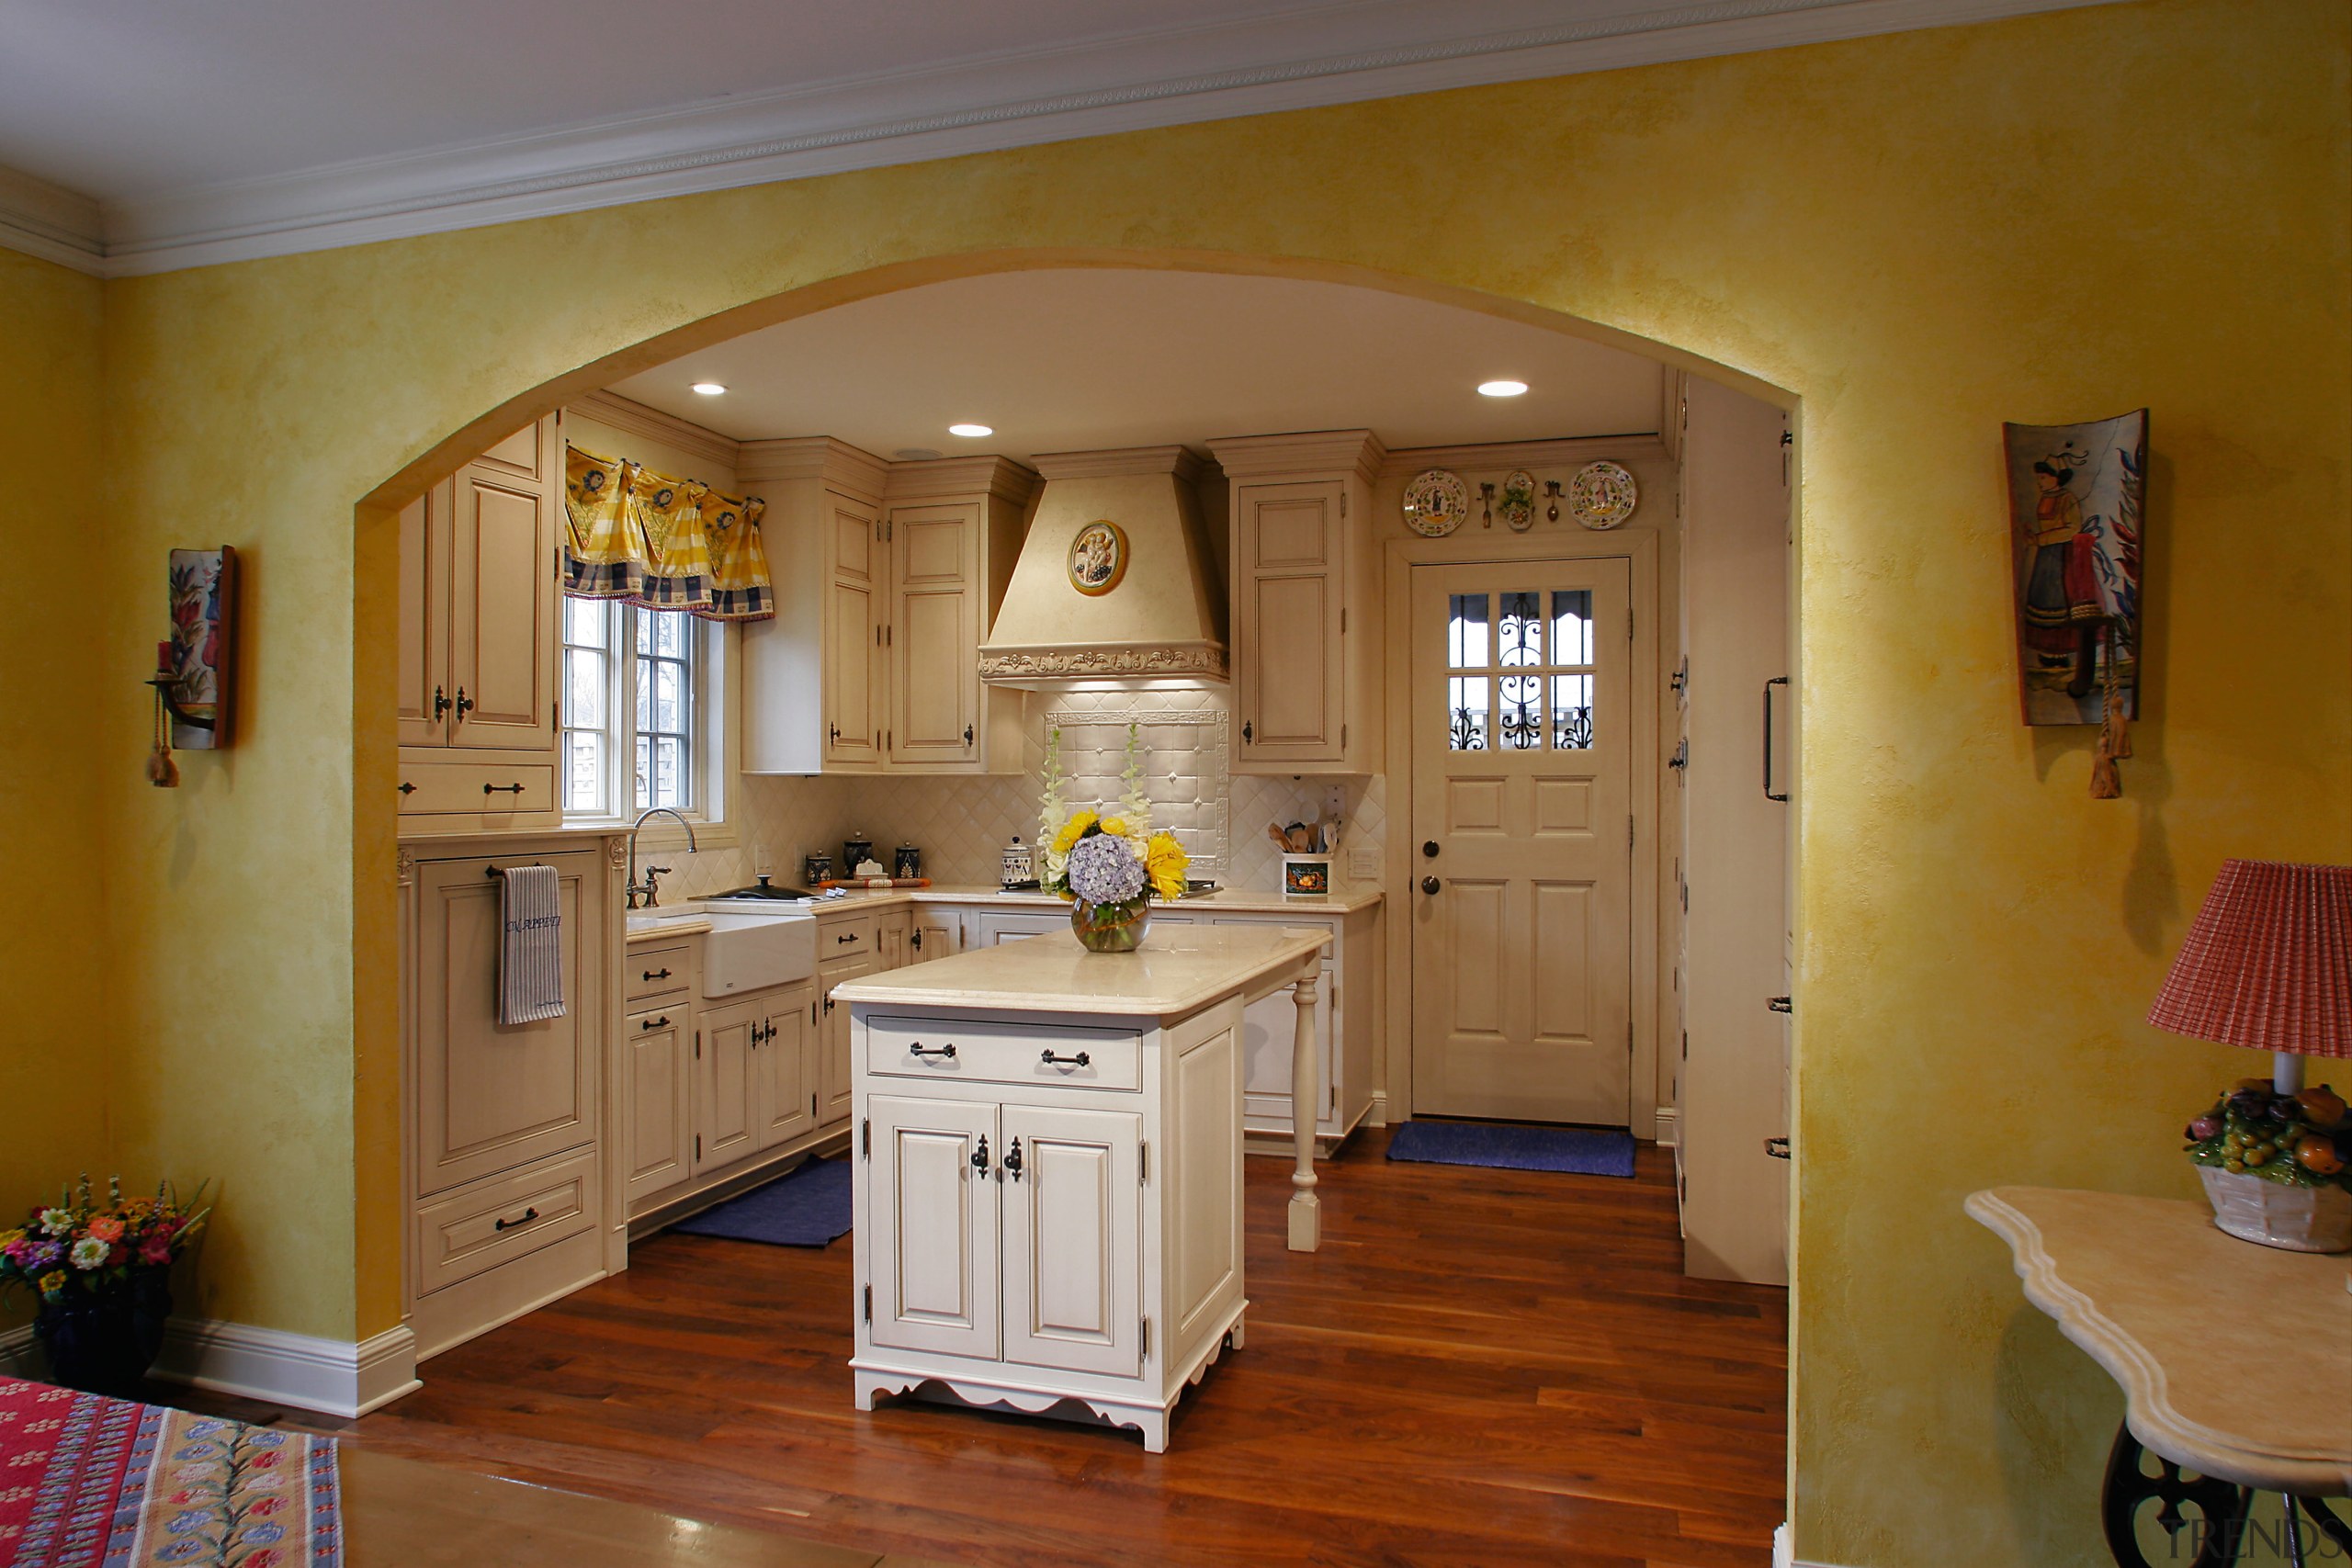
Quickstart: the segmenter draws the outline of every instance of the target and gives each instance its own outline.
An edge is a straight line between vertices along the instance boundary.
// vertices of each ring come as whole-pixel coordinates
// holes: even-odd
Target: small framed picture
[[[1070,584],[1081,594],[1096,597],[1109,592],[1120,583],[1127,566],[1128,542],[1124,531],[1106,518],[1088,523],[1079,531],[1072,542],[1067,561]]]

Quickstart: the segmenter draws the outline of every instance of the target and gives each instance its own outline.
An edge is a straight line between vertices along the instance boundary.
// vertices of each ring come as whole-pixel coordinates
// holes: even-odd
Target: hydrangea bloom
[[[1069,852],[1068,871],[1069,889],[1078,897],[1095,904],[1122,902],[1135,898],[1142,892],[1147,875],[1145,864],[1129,840],[1107,833],[1080,840]]]

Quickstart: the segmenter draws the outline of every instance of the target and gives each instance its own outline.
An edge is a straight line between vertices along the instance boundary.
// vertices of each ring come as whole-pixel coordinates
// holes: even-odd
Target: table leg
[[[2226,1568],[2237,1561],[2253,1492],[2207,1475],[2187,1480],[2179,1467],[2142,1446],[2125,1426],[2120,1427],[2108,1463],[2102,1499],[2102,1522],[2109,1551],[2120,1568]],[[2154,1517],[2174,1542],[2161,1563],[2150,1560],[2139,1545],[2136,1525],[2142,1508],[2151,1501],[2159,1503]],[[2193,1503],[2199,1516],[2192,1520],[2181,1513],[2179,1504]],[[2156,1472],[2150,1475],[2143,1461],[2153,1461]],[[2195,1548],[2194,1558],[2183,1556],[2183,1548]]]
[[[1319,1067],[1314,1015],[1320,985],[1320,954],[1310,959],[1306,972],[1293,987],[1296,1013],[1294,1046],[1292,1100],[1295,1165],[1293,1179],[1295,1190],[1288,1206],[1288,1250],[1312,1252],[1319,1247],[1319,1201],[1315,1190],[1317,1179],[1314,1167],[1314,1141],[1320,1098]]]

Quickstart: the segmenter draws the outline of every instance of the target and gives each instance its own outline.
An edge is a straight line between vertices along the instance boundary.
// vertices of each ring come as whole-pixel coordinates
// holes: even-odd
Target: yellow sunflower
[[[1172,900],[1181,898],[1184,891],[1189,857],[1172,832],[1161,831],[1151,836],[1146,845],[1146,867],[1154,890],[1161,899]]]
[[[1066,855],[1086,831],[1098,821],[1098,814],[1090,810],[1080,810],[1056,834],[1052,846],[1055,852]]]

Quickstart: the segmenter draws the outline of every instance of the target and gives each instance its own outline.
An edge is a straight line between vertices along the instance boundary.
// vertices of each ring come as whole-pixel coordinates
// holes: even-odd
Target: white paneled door
[[[1631,1114],[1632,746],[1630,561],[1602,558],[1412,568],[1414,1089],[1417,1112],[1623,1126]]]

